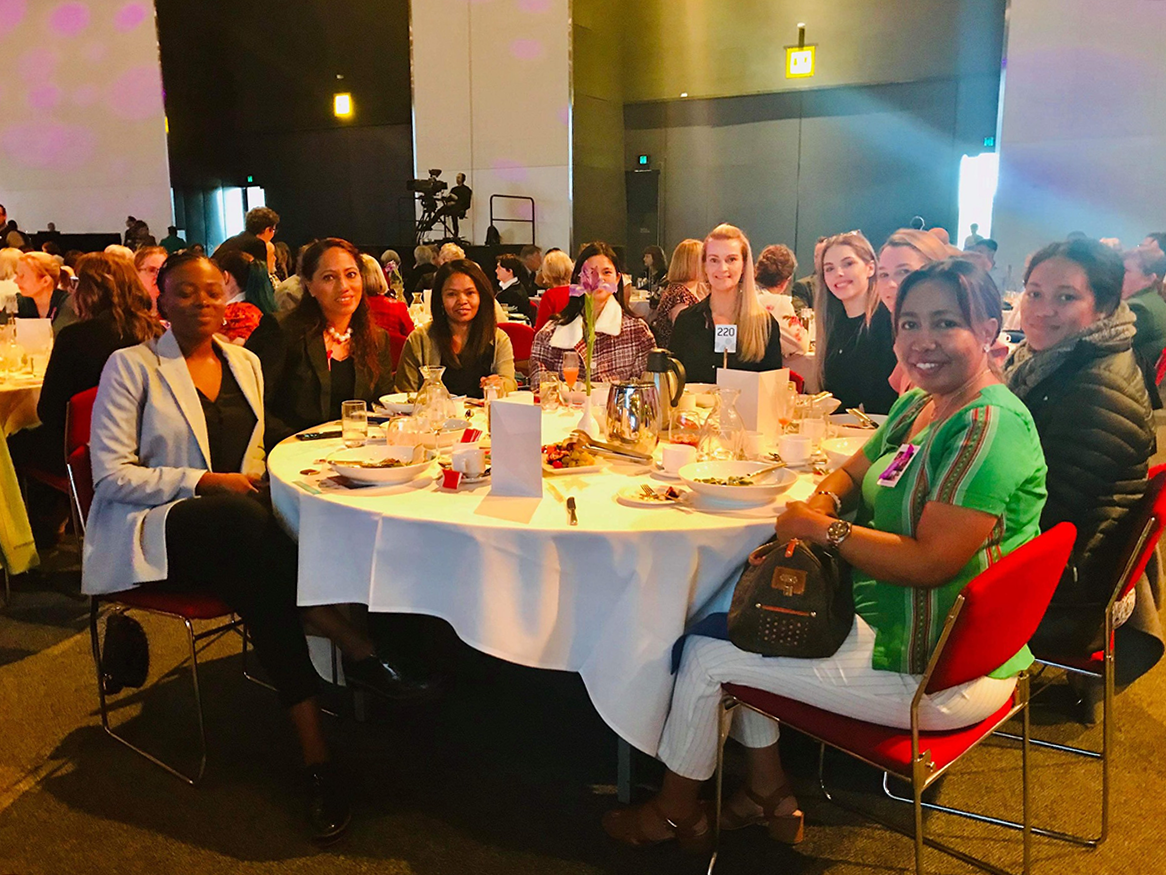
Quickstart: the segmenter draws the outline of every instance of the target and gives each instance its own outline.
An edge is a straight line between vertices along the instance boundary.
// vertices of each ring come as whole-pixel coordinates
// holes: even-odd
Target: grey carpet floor
[[[67,547],[51,555],[48,573],[36,580],[18,579],[12,604],[0,614],[0,873],[314,872],[441,873],[697,873],[705,867],[668,846],[637,853],[612,847],[598,827],[601,813],[614,805],[616,739],[595,713],[577,676],[511,666],[455,644],[450,650],[456,680],[443,700],[427,708],[370,707],[363,722],[354,719],[344,695],[328,694],[340,714],[327,728],[355,799],[355,818],[346,840],[328,850],[317,849],[304,839],[292,736],[273,694],[242,679],[237,638],[227,637],[206,649],[201,670],[211,754],[205,782],[189,788],[105,736],[99,725],[84,602],[77,595],[76,557]],[[1097,851],[1034,838],[1034,871],[1041,873],[1166,872],[1158,815],[1166,814],[1166,732],[1166,666],[1161,665],[1117,698],[1112,837]],[[816,788],[816,747],[791,732],[781,742],[808,818],[806,842],[794,849],[775,845],[758,829],[726,837],[718,873],[910,872],[911,841],[826,802]],[[113,713],[126,732],[187,763],[193,746],[191,695],[180,628],[147,618],[152,651],[151,687],[120,698]],[[1033,754],[1034,820],[1044,825],[1087,830],[1099,818],[1100,776],[1098,765],[1039,750]],[[943,802],[1019,816],[1019,752],[1003,742],[982,746],[935,790]],[[1020,860],[1020,836],[940,814],[927,817],[928,833],[1017,872]],[[909,824],[909,808],[882,801],[876,772],[831,755],[826,768],[842,796]],[[1034,716],[1036,733],[1098,744],[1101,731],[1071,721],[1073,697],[1053,686]],[[928,851],[929,870],[940,874],[976,871],[935,851]],[[635,763],[641,796],[659,777],[659,765],[641,756]]]

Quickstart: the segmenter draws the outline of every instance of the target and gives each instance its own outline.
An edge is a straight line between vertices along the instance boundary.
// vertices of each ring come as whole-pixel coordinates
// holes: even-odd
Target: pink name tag
[[[910,463],[920,449],[918,445],[904,443],[900,447],[893,459],[877,480],[879,486],[892,487],[896,485],[904,474]]]

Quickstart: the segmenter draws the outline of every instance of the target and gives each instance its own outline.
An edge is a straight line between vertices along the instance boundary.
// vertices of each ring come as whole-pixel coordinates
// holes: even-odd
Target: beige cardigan
[[[419,389],[423,381],[420,370],[424,366],[442,366],[441,355],[435,342],[429,336],[428,326],[416,328],[409,336],[402,351],[395,378],[395,387],[398,392],[413,392]],[[513,347],[507,333],[496,327],[494,337],[494,357],[492,373],[502,378],[505,391],[514,391],[516,387]]]

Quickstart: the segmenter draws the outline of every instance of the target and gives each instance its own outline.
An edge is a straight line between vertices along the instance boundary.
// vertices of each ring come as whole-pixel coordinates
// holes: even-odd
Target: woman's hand
[[[826,530],[834,518],[811,507],[807,502],[794,501],[787,504],[785,512],[778,517],[775,523],[775,531],[778,542],[785,543],[792,539],[799,539],[819,544],[824,544]]]
[[[480,386],[484,389],[491,386],[498,390],[500,394],[504,386],[503,379],[494,373],[488,376],[482,377],[480,381]]]
[[[833,519],[839,519],[834,500],[828,495],[821,493],[815,493],[806,500],[805,504],[813,510]]]
[[[258,476],[239,473],[224,473],[206,472],[201,477],[196,488],[196,493],[200,495],[229,494],[240,494],[244,495],[258,492],[257,485],[263,479]]]

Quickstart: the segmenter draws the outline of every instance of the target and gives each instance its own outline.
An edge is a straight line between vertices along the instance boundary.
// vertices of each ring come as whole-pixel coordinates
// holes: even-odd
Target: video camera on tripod
[[[448,188],[448,183],[439,179],[442,169],[429,169],[429,179],[412,179],[406,183],[407,190],[414,192],[421,203],[424,211],[435,211],[438,207],[437,196]]]
[[[439,179],[442,169],[430,169],[428,179],[412,179],[406,183],[407,190],[414,192],[422,207],[422,215],[417,219],[415,238],[417,243],[421,243],[424,236],[440,222],[447,238],[452,234],[446,220],[457,201],[453,195],[441,195],[448,187],[448,183]]]

